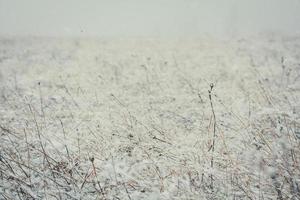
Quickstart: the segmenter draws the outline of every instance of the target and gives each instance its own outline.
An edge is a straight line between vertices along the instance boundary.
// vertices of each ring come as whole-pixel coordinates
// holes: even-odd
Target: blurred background
[[[28,35],[39,36],[73,36],[128,37],[195,37],[203,35],[207,35],[222,36],[226,35],[233,36],[240,34],[253,34],[265,32],[288,33],[300,32],[300,0],[148,0],[84,0],[0,0],[0,35],[4,36],[19,35],[24,36]]]

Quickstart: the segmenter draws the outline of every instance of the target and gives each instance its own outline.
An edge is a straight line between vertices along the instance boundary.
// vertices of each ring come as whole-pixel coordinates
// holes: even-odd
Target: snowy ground
[[[0,199],[152,199],[300,199],[300,36],[278,36],[274,35],[231,40],[200,39],[170,40],[133,39],[121,40],[33,38],[0,38]]]

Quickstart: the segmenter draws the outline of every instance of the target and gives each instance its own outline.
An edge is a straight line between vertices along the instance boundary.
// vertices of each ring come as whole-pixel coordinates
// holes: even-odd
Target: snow
[[[280,198],[299,198],[300,162],[299,141],[299,121],[300,50],[300,36],[260,36],[221,40],[209,38],[168,40],[150,39],[125,39],[113,40],[90,38],[0,38],[0,135],[0,190],[1,198],[66,199],[230,199],[235,197],[239,199]],[[216,118],[214,122],[208,91],[213,82],[212,101]],[[213,149],[213,123],[216,123],[216,138],[214,151]]]

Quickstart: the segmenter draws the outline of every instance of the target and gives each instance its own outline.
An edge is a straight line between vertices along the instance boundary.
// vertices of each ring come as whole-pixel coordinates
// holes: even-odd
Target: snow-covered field
[[[131,200],[158,199],[300,199],[300,36],[265,36],[261,35],[244,39],[218,40],[209,38],[176,40],[129,39],[123,40],[36,38],[0,38],[0,199],[127,199]]]

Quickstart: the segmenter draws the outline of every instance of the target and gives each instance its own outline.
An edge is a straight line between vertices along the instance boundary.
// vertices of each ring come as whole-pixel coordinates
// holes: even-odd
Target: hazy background
[[[164,36],[168,37],[175,36],[196,36],[205,34],[222,35],[232,35],[244,33],[250,34],[260,32],[278,32],[291,33],[300,31],[300,0],[147,0],[44,0],[0,0],[0,35],[35,35],[58,36],[100,36],[127,37],[144,36],[149,37]]]

